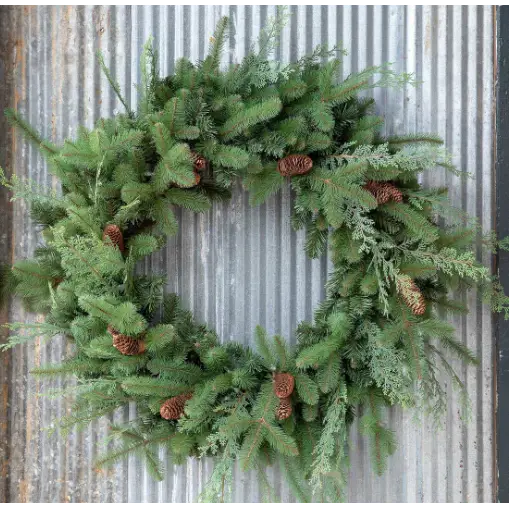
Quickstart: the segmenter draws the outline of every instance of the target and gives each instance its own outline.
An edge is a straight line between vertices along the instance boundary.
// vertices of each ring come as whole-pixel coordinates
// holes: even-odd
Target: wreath
[[[446,391],[438,380],[438,370],[445,369],[461,392],[464,386],[449,362],[450,354],[475,364],[475,355],[455,337],[454,328],[440,317],[446,312],[467,312],[462,302],[450,299],[449,291],[481,286],[497,311],[508,309],[506,297],[471,248],[476,241],[491,251],[497,244],[447,203],[447,189],[423,189],[418,179],[421,172],[439,167],[458,174],[438,137],[427,134],[383,137],[380,133],[383,120],[373,113],[374,100],[357,94],[377,86],[399,86],[411,83],[411,76],[394,74],[388,66],[375,66],[338,81],[341,63],[337,49],[318,48],[311,54],[285,67],[268,59],[272,31],[262,33],[260,51],[253,50],[238,64],[219,69],[228,23],[227,17],[218,23],[207,58],[198,64],[179,59],[172,77],[158,78],[157,58],[150,41],[144,46],[138,111],[132,111],[102,59],[100,64],[127,113],[99,120],[92,130],[79,126],[77,137],[58,146],[45,140],[13,110],[6,115],[45,154],[50,171],[61,182],[61,193],[54,194],[2,173],[2,183],[30,204],[31,217],[41,228],[44,246],[36,248],[33,259],[18,261],[2,273],[3,288],[22,298],[26,309],[47,315],[44,324],[9,323],[12,334],[4,349],[41,335],[49,339],[60,334],[74,344],[74,354],[62,363],[33,370],[39,376],[70,374],[78,378],[75,407],[61,423],[63,430],[86,427],[91,421],[131,402],[136,402],[137,420],[111,429],[112,437],[122,439],[99,463],[110,463],[133,451],[142,455],[155,478],[162,478],[158,447],[165,446],[176,464],[191,456],[215,456],[215,467],[201,498],[212,501],[227,499],[236,459],[243,470],[256,469],[262,479],[265,465],[278,463],[297,499],[339,500],[347,478],[348,428],[358,414],[362,432],[370,438],[374,470],[380,475],[396,445],[394,433],[384,425],[385,407],[422,408],[436,412],[446,405]],[[316,309],[313,322],[299,323],[291,347],[280,335],[270,339],[261,327],[255,330],[256,349],[220,340],[212,329],[196,322],[175,295],[164,295],[165,277],[136,270],[141,260],[159,250],[178,227],[173,209],[183,207],[199,213],[209,209],[213,201],[228,199],[232,182],[240,177],[255,206],[289,182],[295,195],[292,226],[306,229],[306,253],[315,259],[328,249],[333,262],[324,300]]]

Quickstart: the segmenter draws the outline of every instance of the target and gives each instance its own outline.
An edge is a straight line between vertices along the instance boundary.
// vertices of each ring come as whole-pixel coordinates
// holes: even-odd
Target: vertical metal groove
[[[291,18],[274,56],[285,63],[298,58],[319,44],[340,45],[349,51],[343,59],[343,77],[366,66],[390,62],[397,71],[413,72],[420,85],[399,90],[373,90],[378,112],[386,116],[386,133],[437,132],[443,136],[457,166],[473,173],[476,180],[463,180],[439,170],[422,178],[425,185],[449,185],[453,202],[478,218],[486,230],[492,226],[493,108],[493,11],[490,7],[432,6],[290,6]],[[151,34],[159,52],[161,73],[172,74],[177,58],[204,59],[215,24],[222,15],[230,15],[233,24],[223,64],[241,60],[275,11],[273,6],[104,6],[11,8],[10,36],[20,38],[19,62],[13,75],[15,94],[12,102],[43,133],[56,141],[75,135],[78,123],[91,127],[96,119],[124,110],[101,73],[95,50],[100,49],[132,108],[137,108],[138,94],[135,84],[140,82],[139,57],[142,45]],[[291,230],[289,222],[293,199],[288,187],[259,207],[250,208],[247,194],[237,185],[230,203],[215,203],[211,211],[199,216],[179,211],[180,232],[164,249],[145,264],[144,270],[168,272],[167,291],[177,291],[197,317],[215,327],[221,340],[250,343],[257,323],[293,341],[297,322],[312,318],[312,311],[324,296],[324,284],[332,262],[326,257],[309,261],[303,252],[305,234]],[[71,381],[36,381],[29,373],[32,366],[60,360],[71,348],[58,339],[54,342],[16,348],[10,369],[10,498],[14,501],[53,502],[57,501],[176,502],[195,500],[211,472],[213,462],[193,459],[178,468],[160,451],[167,468],[167,478],[159,484],[152,481],[138,459],[132,457],[101,473],[93,469],[94,457],[103,452],[108,423],[105,419],[64,439],[58,429],[51,437],[45,429],[53,419],[70,412],[70,402],[42,397],[37,394],[68,386]],[[377,479],[371,470],[368,446],[355,423],[350,436],[351,465],[349,501],[426,502],[491,501],[493,480],[493,355],[491,314],[472,294],[465,296],[472,310],[467,317],[453,321],[463,342],[479,354],[480,365],[474,368],[453,364],[465,377],[472,401],[472,419],[465,423],[458,418],[459,400],[448,385],[449,410],[440,429],[435,429],[426,417],[416,424],[411,414],[391,408],[385,418],[397,433],[400,446],[391,461],[389,473]],[[40,156],[18,137],[12,166],[16,173],[48,187],[56,186]],[[15,203],[13,217],[15,259],[29,256],[40,240],[23,204]],[[235,471],[234,500],[240,502],[262,500],[254,475]],[[276,467],[267,473],[282,501],[293,500]],[[38,318],[13,305],[10,314],[10,321],[32,321]],[[135,407],[115,412],[115,423],[135,416]]]

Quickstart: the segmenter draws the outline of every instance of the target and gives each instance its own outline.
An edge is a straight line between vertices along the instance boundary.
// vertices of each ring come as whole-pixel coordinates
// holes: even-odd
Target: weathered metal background
[[[397,70],[413,72],[422,85],[400,91],[374,90],[380,112],[387,115],[386,128],[389,133],[428,131],[441,133],[459,166],[475,174],[475,180],[461,181],[440,171],[424,179],[431,184],[449,184],[453,200],[490,229],[492,219],[494,11],[491,7],[291,6],[291,21],[284,30],[276,57],[287,62],[311,51],[317,43],[341,44],[350,51],[344,62],[344,74],[375,64],[391,61]],[[95,50],[101,49],[132,105],[136,105],[139,55],[142,44],[152,34],[160,54],[162,74],[172,73],[176,57],[185,56],[203,59],[214,26],[220,15],[229,14],[233,23],[226,61],[241,59],[276,8],[264,6],[43,7],[1,7],[0,102],[16,107],[45,135],[57,141],[74,134],[79,123],[91,126],[98,117],[112,115],[121,107],[101,75]],[[221,339],[250,342],[256,323],[290,338],[299,320],[312,318],[313,307],[321,300],[329,263],[325,258],[310,262],[303,253],[303,235],[292,231],[289,222],[292,198],[288,189],[261,207],[249,208],[247,196],[238,188],[229,204],[215,205],[212,212],[198,216],[185,212],[180,214],[181,233],[145,268],[168,271],[168,291],[178,291],[198,317],[216,327]],[[29,502],[94,501],[170,502],[195,500],[211,470],[211,463],[191,460],[183,467],[174,467],[168,459],[166,481],[154,483],[135,457],[106,472],[93,470],[94,457],[103,450],[108,424],[104,418],[86,431],[63,439],[51,423],[69,411],[69,402],[40,396],[50,389],[63,388],[70,382],[37,380],[29,374],[31,367],[62,359],[68,348],[57,339],[51,344],[30,344],[2,357],[0,368],[0,454],[0,499]],[[366,444],[354,427],[351,436],[351,468],[349,500],[367,502],[477,502],[493,500],[494,483],[493,438],[494,391],[492,322],[490,312],[469,295],[471,314],[456,321],[460,338],[480,356],[479,368],[456,366],[466,379],[472,402],[472,418],[468,423],[460,420],[457,398],[450,390],[450,407],[441,429],[435,429],[426,418],[416,422],[412,414],[392,411],[386,418],[399,437],[399,448],[390,461],[389,472],[379,479],[372,473]],[[21,202],[11,207],[3,200],[1,254],[11,260],[30,255],[40,239]],[[1,122],[0,160],[14,171],[48,187],[56,186],[39,155]],[[262,500],[253,476],[237,473],[234,500],[247,502]],[[275,470],[269,474],[282,501],[291,501],[288,488]],[[36,320],[43,318],[26,314],[14,301],[9,308],[10,321]],[[134,408],[118,412],[114,419],[121,420],[134,415]]]

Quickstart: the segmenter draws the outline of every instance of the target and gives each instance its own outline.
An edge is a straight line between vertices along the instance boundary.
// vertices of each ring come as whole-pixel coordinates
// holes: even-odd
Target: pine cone
[[[288,373],[276,373],[273,378],[273,387],[275,395],[279,398],[288,398],[292,393],[294,389],[295,383],[294,377]]]
[[[192,160],[193,158],[194,169],[197,171],[201,171],[207,168],[207,161],[204,157],[199,154],[195,152],[191,152]]]
[[[114,329],[114,328],[108,325],[108,331],[111,335],[113,339],[113,346],[120,352],[124,355],[137,355],[143,353],[145,349],[144,341],[127,335],[122,334]]]
[[[401,276],[397,281],[397,288],[403,299],[414,315],[420,316],[426,312],[426,302],[420,290],[413,280],[408,276]]]
[[[401,192],[394,184],[387,182],[368,181],[364,188],[368,191],[374,196],[377,201],[379,205],[386,203],[391,200],[398,202],[402,202],[403,196]]]
[[[167,420],[176,420],[183,416],[184,412],[185,405],[188,400],[192,398],[192,393],[186,393],[171,398],[165,401],[161,406],[160,411],[161,417]]]
[[[289,398],[281,398],[279,402],[279,406],[276,410],[276,418],[279,420],[284,420],[290,417],[292,413],[292,408],[291,399]]]
[[[113,224],[111,224],[106,226],[103,232],[103,241],[109,240],[114,246],[118,246],[119,249],[122,253],[124,250],[124,245],[123,236],[122,232],[118,226]]]
[[[289,155],[278,161],[277,169],[280,174],[286,177],[289,177],[297,175],[302,175],[308,173],[312,169],[313,165],[313,161],[309,156],[305,155],[301,155]]]

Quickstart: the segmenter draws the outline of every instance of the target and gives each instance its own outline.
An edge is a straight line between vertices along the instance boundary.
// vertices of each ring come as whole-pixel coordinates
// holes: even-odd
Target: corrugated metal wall
[[[423,85],[401,91],[374,90],[379,112],[386,115],[386,132],[433,131],[443,136],[458,166],[475,174],[475,180],[461,181],[440,171],[425,180],[431,184],[449,184],[454,202],[479,218],[487,229],[492,222],[494,11],[492,7],[291,6],[291,20],[283,32],[276,57],[286,62],[298,58],[320,43],[341,44],[350,52],[344,60],[344,74],[375,64],[391,61],[397,70],[413,72]],[[100,48],[132,105],[136,105],[140,47],[151,34],[160,53],[161,73],[171,74],[176,57],[185,56],[202,59],[217,19],[224,14],[231,16],[233,27],[225,61],[241,59],[275,9],[267,6],[42,7],[1,8],[2,43],[0,96],[23,113],[45,135],[57,141],[74,134],[79,123],[89,126],[100,116],[112,115],[121,108],[100,72],[95,52]],[[299,320],[311,318],[314,306],[321,300],[329,263],[325,258],[310,262],[303,253],[303,234],[292,232],[289,222],[292,198],[288,188],[261,207],[249,208],[246,194],[238,187],[230,204],[215,205],[211,212],[197,216],[187,212],[180,213],[180,234],[145,268],[168,271],[168,291],[178,291],[196,315],[216,328],[223,341],[234,339],[249,343],[256,323],[290,338]],[[211,471],[211,463],[191,460],[182,468],[167,462],[167,478],[162,484],[153,482],[137,459],[131,459],[104,473],[93,470],[93,459],[102,448],[108,425],[104,419],[87,430],[62,439],[57,429],[52,435],[52,421],[70,410],[69,402],[41,396],[50,389],[64,388],[68,382],[39,381],[30,375],[31,367],[62,359],[68,348],[58,340],[50,344],[27,345],[2,358],[3,394],[0,439],[8,432],[9,455],[2,463],[9,476],[2,495],[12,501],[132,501],[194,501]],[[363,502],[476,502],[493,500],[494,473],[493,444],[494,391],[492,358],[493,344],[491,314],[470,295],[471,314],[456,322],[461,339],[482,359],[478,368],[457,366],[466,379],[472,402],[472,419],[467,423],[460,421],[457,398],[450,391],[450,407],[441,429],[436,430],[425,417],[417,423],[413,415],[394,410],[386,418],[397,433],[400,447],[390,461],[389,472],[379,479],[372,473],[366,444],[354,427],[351,436],[351,468],[349,500]],[[15,172],[48,186],[56,186],[39,155],[22,140],[5,131],[3,153]],[[12,214],[12,257],[19,258],[30,255],[40,239],[22,204],[16,203]],[[262,499],[253,477],[239,472],[236,478],[235,501],[257,501]],[[289,491],[275,470],[269,474],[282,501],[290,501]],[[28,315],[15,303],[11,303],[9,320],[36,320],[42,317]],[[133,408],[114,416],[119,421],[135,414]]]

